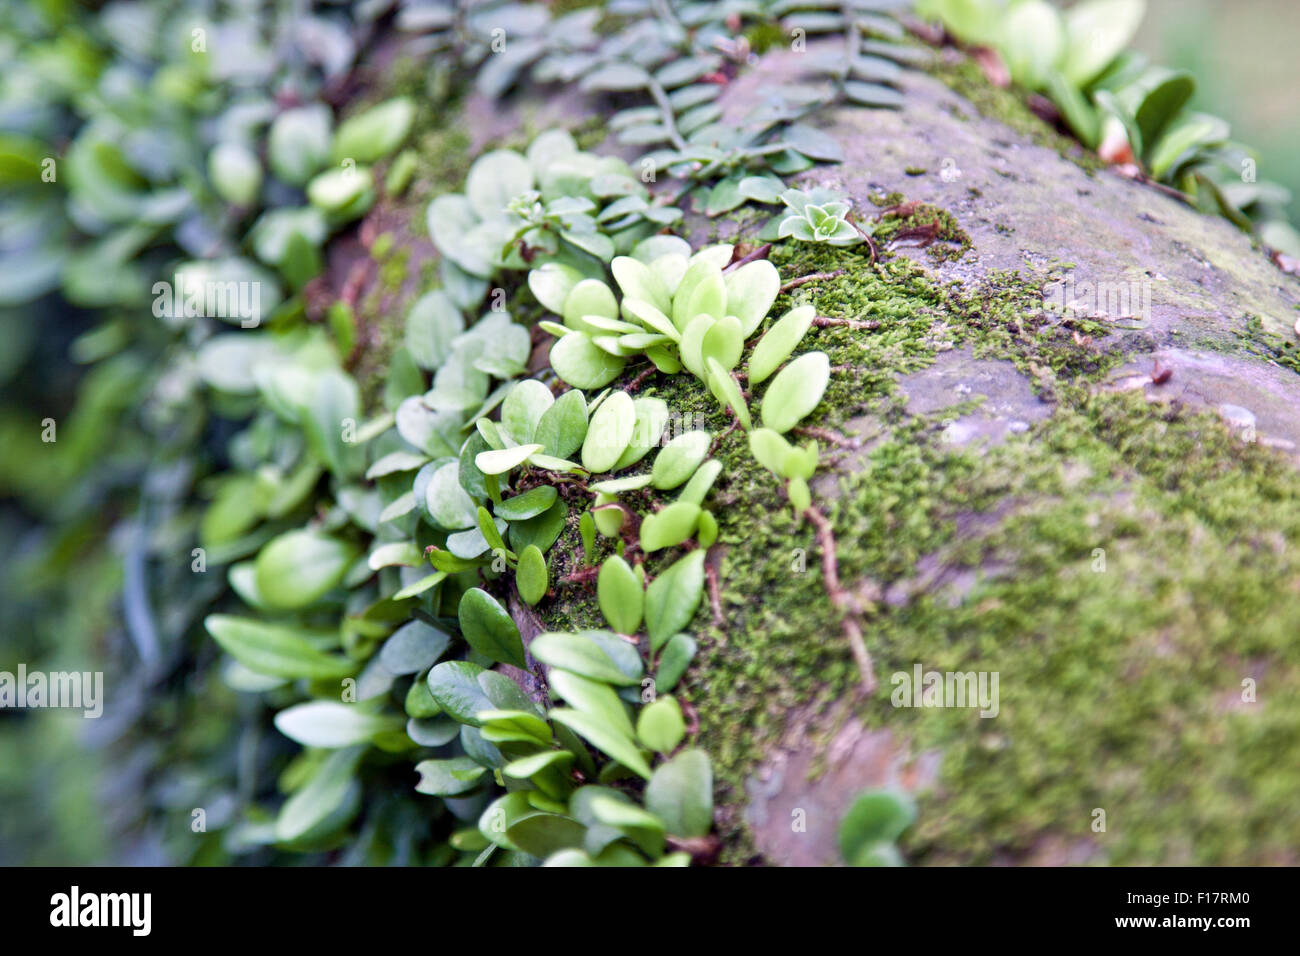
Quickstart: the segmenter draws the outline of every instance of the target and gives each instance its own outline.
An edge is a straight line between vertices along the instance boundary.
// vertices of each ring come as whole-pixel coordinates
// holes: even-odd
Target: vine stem
[[[578,569],[558,579],[557,583],[564,584],[585,584],[595,580],[598,576],[600,569],[600,565],[590,565]]]
[[[657,81],[651,78],[648,89],[661,113],[662,121],[668,133],[670,140],[678,151],[684,151],[688,148],[688,144],[679,131],[675,121],[675,115],[665,90]]]
[[[630,394],[640,388],[658,369],[652,362],[649,367],[638,374],[623,390]]]
[[[879,320],[870,320],[862,321],[822,316],[816,316],[812,321],[812,326],[820,328],[840,326],[856,330],[873,331],[879,329],[881,324]]]
[[[795,279],[782,285],[779,290],[783,294],[810,282],[835,278],[839,277],[845,274],[846,270],[840,269],[835,271],[813,273]]]
[[[726,623],[721,609],[720,598],[720,587],[717,567],[709,562],[706,556],[705,568],[708,584],[713,622],[716,627],[721,628]]]
[[[877,685],[872,658],[867,650],[861,629],[856,619],[852,600],[839,581],[835,538],[829,521],[818,509],[809,507],[804,514],[816,528],[818,542],[822,553],[823,575],[827,592],[833,604],[842,614],[841,625],[859,670],[864,690],[868,695],[874,692]]]
[[[795,434],[821,440],[835,446],[858,447],[858,443],[840,434],[823,428],[808,426],[794,428]]]

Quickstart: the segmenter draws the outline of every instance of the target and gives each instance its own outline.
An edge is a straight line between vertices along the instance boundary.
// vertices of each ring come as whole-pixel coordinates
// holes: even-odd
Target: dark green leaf
[[[496,600],[480,588],[471,588],[464,593],[459,604],[458,615],[461,630],[467,642],[480,654],[493,660],[511,664],[521,668],[526,666],[524,649],[518,628],[509,614]]]
[[[493,508],[496,516],[511,522],[524,520],[538,516],[551,507],[556,500],[558,494],[555,488],[549,485],[542,485],[523,493],[504,500]]]
[[[658,576],[647,588],[645,616],[653,650],[657,651],[672,635],[685,628],[693,617],[703,595],[705,552],[700,548],[685,555]]]
[[[387,672],[396,675],[412,674],[430,668],[446,650],[450,642],[450,636],[418,619],[408,622],[389,637],[380,652],[380,659]]]
[[[506,829],[506,837],[522,851],[538,858],[544,858],[564,849],[580,846],[585,830],[583,826],[570,818],[550,813],[536,813],[519,818]]]
[[[677,684],[689,666],[697,650],[696,642],[687,634],[680,633],[673,636],[667,643],[661,656],[655,678],[655,687],[658,692],[665,693],[672,690]]]
[[[581,447],[587,431],[587,407],[582,390],[574,388],[564,393],[544,412],[538,422],[533,441],[543,444],[545,454],[565,460]]]

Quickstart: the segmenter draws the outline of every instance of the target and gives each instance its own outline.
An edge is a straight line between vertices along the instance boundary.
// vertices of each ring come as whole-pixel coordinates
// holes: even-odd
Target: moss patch
[[[929,797],[907,847],[918,862],[955,863],[1032,860],[1052,840],[1086,844],[1092,859],[1113,863],[1291,863],[1300,840],[1300,820],[1281,795],[1300,785],[1300,711],[1295,694],[1300,675],[1294,660],[1300,559],[1284,546],[1299,530],[1300,476],[1278,457],[1239,442],[1214,418],[1154,408],[1136,396],[1109,396],[1062,409],[1029,440],[1014,442],[984,458],[918,453],[919,471],[933,506],[916,515],[915,527],[953,528],[966,515],[1011,509],[988,533],[963,537],[950,530],[907,536],[928,553],[950,547],[943,560],[955,568],[995,569],[954,607],[945,594],[926,594],[881,616],[874,638],[880,670],[997,671],[1001,674],[1001,713],[984,721],[969,709],[895,710],[883,693],[862,709],[865,721],[911,734],[915,749],[939,748],[945,753],[940,789]],[[836,516],[852,536],[867,535],[905,507],[879,499],[880,455]],[[889,578],[895,567],[857,549],[841,557],[844,569]],[[1245,678],[1272,690],[1253,704],[1241,701]],[[1090,829],[1096,808],[1107,811],[1107,832]]]
[[[896,212],[886,212],[875,226],[873,236],[879,244],[883,245],[901,237],[921,235],[928,235],[930,243],[926,248],[927,254],[934,262],[958,260],[972,247],[971,237],[960,226],[955,216],[946,210],[928,203],[905,204],[901,202],[890,205],[903,207]]]
[[[750,25],[745,32],[745,36],[753,53],[760,55],[775,47],[784,45],[787,40],[784,30],[776,23],[764,21]]]
[[[1300,343],[1267,333],[1257,315],[1248,318],[1247,330],[1239,335],[1244,350],[1251,354],[1264,357],[1300,375]]]

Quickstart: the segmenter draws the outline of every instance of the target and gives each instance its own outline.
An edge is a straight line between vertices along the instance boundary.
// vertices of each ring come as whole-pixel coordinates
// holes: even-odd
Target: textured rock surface
[[[901,191],[910,199],[934,204],[954,214],[973,242],[973,252],[943,273],[969,281],[999,270],[1072,262],[1074,282],[1146,282],[1150,284],[1151,316],[1141,327],[1158,341],[1175,334],[1190,342],[1204,336],[1221,343],[1246,330],[1245,316],[1256,315],[1269,332],[1292,335],[1300,300],[1299,286],[1252,247],[1250,238],[1222,219],[1203,216],[1170,196],[1107,171],[1092,174],[993,119],[982,117],[969,102],[927,73],[909,70],[905,75],[906,107],[900,111],[843,108],[833,112],[824,129],[844,146],[845,163],[819,167],[804,175],[807,182],[841,188],[863,209],[872,193]],[[737,123],[770,82],[799,69],[799,54],[782,51],[765,56],[759,67],[742,77],[727,90],[728,118]]]

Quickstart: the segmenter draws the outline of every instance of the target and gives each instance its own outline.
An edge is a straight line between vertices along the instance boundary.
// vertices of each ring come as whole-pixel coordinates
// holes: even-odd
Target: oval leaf
[[[829,359],[824,352],[809,352],[795,359],[773,379],[762,399],[761,409],[764,426],[780,433],[785,433],[815,409],[820,402],[829,381]]]
[[[685,628],[693,617],[703,595],[705,550],[697,549],[682,557],[654,580],[647,588],[645,606],[646,625],[651,638],[652,650],[656,651],[676,633]]]
[[[211,615],[204,620],[204,626],[221,647],[241,664],[259,674],[288,679],[336,680],[356,674],[359,664],[351,659],[319,651],[301,630],[287,626],[269,624],[261,621],[225,615]]]
[[[532,640],[530,650],[535,658],[548,666],[560,668],[588,678],[617,686],[632,686],[639,683],[643,669],[640,657],[635,647],[610,632],[593,630],[573,633],[547,632],[539,635]]]
[[[535,606],[545,595],[549,586],[548,571],[544,555],[536,545],[530,544],[521,552],[516,571],[516,586],[522,599],[531,606]]]
[[[368,742],[378,734],[400,728],[404,723],[401,719],[376,715],[360,710],[357,705],[331,701],[313,701],[291,707],[276,714],[274,722],[279,731],[304,746],[334,749]]]
[[[458,618],[463,636],[473,649],[485,657],[522,668],[526,666],[524,650],[519,630],[508,612],[487,592],[479,588],[471,588],[464,593],[458,607]]]
[[[707,836],[712,827],[713,800],[711,767],[707,755],[701,750],[695,749],[683,752],[660,766],[651,778],[645,789],[645,807],[663,821],[669,834],[687,839]]]
[[[712,441],[709,432],[698,430],[680,435],[670,441],[657,455],[652,471],[652,483],[657,489],[666,490],[678,487],[689,479],[707,456]]]
[[[777,297],[781,284],[779,272],[769,260],[762,259],[743,265],[726,276],[727,304],[727,314],[737,317],[741,325],[742,339],[747,339],[761,324]]]
[[[694,503],[677,501],[671,504],[660,511],[645,517],[640,528],[640,543],[642,550],[648,553],[665,548],[678,545],[689,539],[694,532],[701,513],[700,507]]]
[[[748,382],[751,387],[764,381],[791,355],[807,331],[816,315],[816,309],[810,305],[803,305],[790,310],[763,335],[752,353],[748,366]]]
[[[618,391],[608,396],[600,405],[591,418],[582,448],[581,460],[584,467],[595,474],[609,471],[623,454],[632,439],[637,415],[633,400],[626,392]]]
[[[259,553],[255,562],[257,591],[267,606],[277,609],[296,609],[311,605],[340,583],[348,568],[357,558],[357,550],[345,542],[317,531],[299,530],[285,533],[273,539]]]
[[[543,412],[534,433],[533,440],[543,445],[545,453],[549,456],[565,460],[581,447],[587,428],[587,409],[585,397],[579,388],[568,390]]]
[[[625,358],[611,355],[594,344],[588,335],[574,332],[557,340],[551,349],[549,359],[552,368],[563,381],[576,388],[587,389],[600,388],[614,380],[627,362]]]
[[[598,575],[597,588],[598,603],[607,623],[619,634],[634,635],[639,627],[643,614],[644,592],[642,582],[623,558],[613,555],[605,560]]]
[[[686,725],[679,705],[673,696],[662,696],[641,709],[637,722],[637,735],[642,744],[655,752],[669,754],[679,745],[685,734]]]

